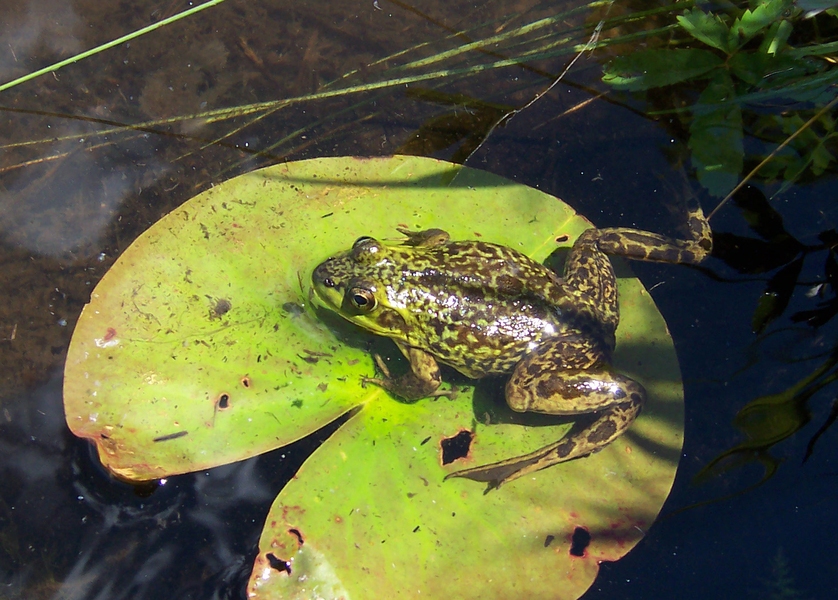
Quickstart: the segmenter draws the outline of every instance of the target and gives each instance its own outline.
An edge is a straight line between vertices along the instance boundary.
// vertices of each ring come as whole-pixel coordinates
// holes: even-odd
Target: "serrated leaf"
[[[729,54],[728,38],[729,40],[729,30],[727,24],[717,15],[708,13],[697,7],[692,8],[694,9],[686,11],[683,15],[676,17],[683,29],[696,39],[708,45]]]
[[[831,164],[835,162],[835,158],[827,149],[824,143],[820,142],[811,150],[812,168],[812,173],[817,176],[821,175]]]
[[[604,70],[603,81],[617,88],[632,91],[644,90],[673,84],[683,81],[702,78],[707,74],[723,64],[723,60],[711,52],[699,49],[680,49],[672,50],[650,49],[614,59]]]
[[[769,30],[762,45],[765,53],[774,56],[780,52],[786,47],[786,43],[793,29],[791,22],[786,19],[771,25]]]
[[[790,4],[787,0],[763,0],[752,10],[746,10],[731,26],[729,34],[729,46],[732,50],[743,45],[763,30],[780,19]]]

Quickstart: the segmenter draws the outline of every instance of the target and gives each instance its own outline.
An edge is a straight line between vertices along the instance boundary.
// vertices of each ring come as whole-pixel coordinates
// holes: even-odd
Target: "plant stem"
[[[219,4],[225,0],[210,0],[202,4],[135,31],[131,33],[84,52],[41,69],[4,84],[0,85],[0,92],[8,89],[46,73],[53,72],[63,67],[118,45],[136,38],[195,13]]]

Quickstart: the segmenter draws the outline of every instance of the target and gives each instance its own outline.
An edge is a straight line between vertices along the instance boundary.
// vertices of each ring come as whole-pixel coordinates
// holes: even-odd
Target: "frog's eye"
[[[365,313],[370,311],[376,306],[376,300],[374,294],[368,289],[355,287],[349,289],[346,294],[345,299],[352,308],[359,313]]]
[[[351,256],[358,261],[366,260],[368,256],[376,254],[380,249],[380,243],[372,237],[364,236],[357,239],[354,243],[351,250]]]

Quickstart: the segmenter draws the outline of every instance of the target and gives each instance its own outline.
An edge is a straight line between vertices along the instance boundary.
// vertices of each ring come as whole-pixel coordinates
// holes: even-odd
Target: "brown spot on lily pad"
[[[162,442],[173,440],[188,435],[188,431],[184,430],[153,438],[153,442],[157,443]]]
[[[210,319],[216,319],[221,317],[227,313],[232,309],[232,303],[228,299],[222,298],[210,299],[213,300],[213,306],[212,304]]]

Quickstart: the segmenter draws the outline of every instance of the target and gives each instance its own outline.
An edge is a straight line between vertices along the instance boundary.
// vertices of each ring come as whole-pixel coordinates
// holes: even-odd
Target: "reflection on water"
[[[121,157],[114,157],[113,149],[92,153],[75,151],[85,141],[83,129],[88,129],[79,123],[67,122],[50,129],[58,137],[78,137],[78,141],[72,141],[51,145],[51,151],[66,156],[55,163],[54,167],[34,180],[23,176],[7,187],[3,195],[5,209],[0,217],[0,236],[9,243],[35,255],[65,259],[80,248],[91,249],[102,239],[123,205],[136,192],[120,163]],[[142,159],[149,169],[147,178],[153,175],[162,176],[168,168],[154,159],[154,148],[145,139],[127,141],[122,150]]]
[[[4,82],[20,75],[30,59],[40,57],[46,60],[54,60],[73,55],[86,49],[78,35],[85,25],[83,19],[76,12],[73,4],[64,0],[29,0],[25,2],[9,3],[3,7],[3,16],[0,34],[9,51],[0,54],[0,78]]]
[[[585,44],[591,30],[575,29],[588,15],[562,13],[573,6],[531,1],[407,5],[393,2],[308,1],[247,3],[229,0],[192,18],[0,93],[5,118],[0,133],[0,429],[0,577],[8,598],[242,598],[263,520],[272,499],[316,442],[208,472],[174,478],[148,495],[108,478],[84,442],[71,437],[63,422],[61,368],[72,328],[93,287],[124,248],[162,215],[200,191],[231,176],[281,160],[331,155],[382,155],[402,147],[423,149],[443,158],[472,154],[469,163],[560,196],[599,225],[625,225],[663,232],[674,224],[664,213],[682,184],[672,172],[670,157],[682,156],[687,137],[679,120],[662,118],[667,132],[639,113],[640,100],[617,94],[564,114],[603,90],[598,63],[586,55],[553,91],[499,128],[488,128],[481,115],[527,104],[562,68],[573,52],[533,57],[525,66],[488,66],[535,49],[534,41],[552,33]],[[812,457],[801,466],[807,442],[828,416],[834,392],[828,387],[809,399],[812,423],[771,451],[784,460],[777,476],[752,493],[677,514],[656,525],[632,554],[604,570],[587,598],[705,597],[723,588],[740,597],[762,589],[784,555],[782,574],[811,597],[826,597],[836,541],[822,532],[834,530],[835,429],[825,431]],[[633,265],[669,321],[684,372],[688,422],[681,470],[665,513],[740,491],[763,476],[758,465],[730,471],[697,488],[689,480],[716,455],[742,440],[731,419],[751,399],[785,390],[814,370],[835,338],[834,322],[816,330],[779,318],[760,343],[751,331],[755,302],[765,290],[769,274],[743,275],[715,260],[708,267],[733,285],[685,268]],[[0,79],[6,81],[186,9],[189,2],[7,2],[0,10]],[[832,184],[814,179],[770,201],[791,233],[804,244],[817,244],[817,233],[837,228]],[[254,104],[399,78],[414,79],[369,91],[254,109]],[[729,205],[713,219],[714,230],[752,235],[740,211]],[[503,37],[520,26],[557,14],[562,18],[526,36]],[[823,284],[824,265],[807,261],[797,281]],[[478,52],[454,52],[467,41],[452,31],[494,41]],[[787,314],[812,309],[820,299],[795,293]],[[207,112],[237,105],[255,110],[250,115]],[[494,132],[482,146],[467,124]],[[447,69],[456,73],[417,81],[418,75]],[[627,6],[613,5],[611,15],[630,12]],[[438,207],[440,226],[445,226],[445,207]],[[480,102],[452,102],[460,94]]]

